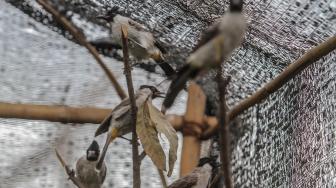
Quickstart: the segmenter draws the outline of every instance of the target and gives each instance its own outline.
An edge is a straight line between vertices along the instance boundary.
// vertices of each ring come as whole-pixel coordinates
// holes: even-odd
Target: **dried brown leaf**
[[[147,103],[149,111],[150,118],[156,128],[156,131],[165,135],[168,140],[170,145],[169,152],[169,170],[167,174],[168,177],[170,177],[172,173],[177,157],[178,139],[177,134],[175,130],[163,114],[154,106],[152,104],[150,101],[145,102]]]
[[[142,105],[139,107],[137,115],[137,119],[136,130],[143,147],[146,153],[151,159],[156,166],[161,170],[167,171],[166,170],[166,158],[163,150],[160,144],[158,137],[158,133],[152,120],[150,119],[148,103],[149,104],[151,103],[147,101]]]

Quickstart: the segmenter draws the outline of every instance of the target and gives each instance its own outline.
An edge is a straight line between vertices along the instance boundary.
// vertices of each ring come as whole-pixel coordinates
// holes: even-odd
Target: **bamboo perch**
[[[200,156],[200,152],[201,142],[199,138],[202,132],[202,128],[200,127],[203,123],[203,117],[205,109],[206,97],[201,88],[193,81],[188,88],[188,95],[189,93],[187,104],[187,108],[186,113],[184,118],[183,133],[184,137],[183,138],[183,142],[181,158],[180,176],[182,177],[188,174],[197,166]]]
[[[308,66],[315,62],[332,51],[336,49],[336,35],[327,39],[326,41],[321,43],[317,46],[309,50],[302,56],[286,68],[275,78],[266,84],[260,89],[249,97],[243,100],[233,107],[228,113],[230,121],[240,114],[245,110],[267,98],[268,96],[276,91],[291,79],[297,75]]]
[[[20,104],[16,104],[6,103],[0,102],[0,118],[13,118],[35,120],[44,120],[52,122],[71,123],[85,123],[100,124],[104,119],[107,116],[111,113],[111,109],[84,107],[80,108],[76,107],[49,105]],[[168,119],[172,125],[176,130],[181,130],[183,123],[183,116],[173,115],[167,115]],[[204,117],[203,121],[205,122],[204,124],[210,123],[212,125],[209,127],[215,127],[217,121],[215,117]]]
[[[92,55],[95,59],[96,61],[103,70],[107,76],[114,87],[116,91],[122,100],[123,99],[127,97],[127,96],[121,86],[118,82],[113,74],[108,68],[103,61],[99,55],[99,54],[95,48],[87,41],[85,36],[83,32],[81,31],[71,22],[64,16],[59,12],[55,9],[52,6],[47,0],[37,0],[38,3],[55,18],[56,21],[63,25],[65,29],[67,29],[76,40],[82,45],[87,48],[87,49]]]
[[[128,43],[128,35],[127,28],[123,26],[121,27],[122,39],[123,58],[124,64],[124,73],[126,78],[128,90],[129,97],[131,105],[132,131],[132,145],[133,177],[133,188],[140,188],[141,184],[140,171],[140,163],[138,147],[138,137],[136,132],[137,112],[136,100],[135,99],[134,90],[131,71],[131,67],[129,62]]]

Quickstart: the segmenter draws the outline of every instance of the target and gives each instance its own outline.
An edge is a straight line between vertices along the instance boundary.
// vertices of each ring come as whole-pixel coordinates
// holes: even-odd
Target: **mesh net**
[[[234,131],[234,136],[232,160],[235,187],[336,187],[334,163],[336,91],[335,83],[336,53],[333,52],[308,68],[260,104],[248,110],[239,117],[241,123]],[[42,104],[57,104],[75,106],[91,106],[111,108],[120,101],[108,80],[86,49],[70,41],[72,37],[53,21],[52,17],[39,7],[35,1],[1,0],[0,5],[0,101]],[[265,83],[273,78],[291,62],[302,55],[309,48],[336,34],[336,0],[311,1],[295,0],[281,0],[253,1],[246,1],[245,13],[249,22],[248,33],[242,47],[237,50],[225,68],[225,73],[233,76],[229,86],[229,106],[248,96]],[[96,125],[89,124],[79,125],[12,119],[0,119],[0,173],[1,187],[72,187],[54,155],[54,147],[58,148],[71,165],[82,155],[91,141]],[[53,0],[53,2],[81,28],[90,40],[109,35],[104,23],[99,23],[94,17],[105,9],[117,5],[134,19],[147,25],[167,50],[169,63],[179,68],[195,44],[201,31],[215,19],[224,13],[227,8],[227,1],[182,0],[136,0],[132,1],[120,0],[73,1]],[[109,150],[107,159],[108,173],[104,187],[130,187],[132,178],[131,147],[127,141],[117,140]],[[154,75],[142,69],[134,68],[133,75],[136,88],[143,84],[157,84],[164,79],[157,68]],[[159,187],[159,176],[148,157],[142,165],[142,183],[144,187]],[[209,75],[200,81],[212,104],[217,100],[213,74]],[[106,57],[104,59],[122,85],[126,86],[123,74],[123,64],[112,58]],[[171,112],[184,113],[185,94],[182,94],[177,104]],[[170,181],[177,178],[177,166]],[[161,86],[162,91],[168,87],[166,83]],[[104,136],[97,139],[102,144]]]

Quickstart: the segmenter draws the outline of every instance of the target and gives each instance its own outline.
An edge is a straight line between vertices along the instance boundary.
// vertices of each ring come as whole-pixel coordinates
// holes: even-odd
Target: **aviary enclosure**
[[[335,170],[336,78],[336,0],[283,0],[245,0],[243,13],[247,20],[247,30],[242,44],[222,66],[225,90],[219,95],[215,69],[200,77],[179,94],[173,107],[167,111],[166,116],[178,133],[177,159],[171,177],[159,172],[150,157],[144,155],[139,145],[141,184],[133,185],[133,170],[132,145],[127,139],[132,139],[131,134],[125,135],[126,139],[119,138],[110,144],[105,161],[107,168],[107,175],[102,187],[164,187],[162,180],[167,178],[166,185],[172,187],[180,177],[193,171],[200,159],[205,156],[217,156],[217,171],[210,171],[210,179],[219,178],[217,186],[236,187],[336,187]],[[77,159],[85,154],[98,126],[128,92],[129,84],[124,77],[128,70],[124,68],[125,57],[120,49],[105,49],[95,48],[92,41],[109,36],[109,25],[95,17],[117,5],[128,16],[147,27],[165,50],[165,59],[174,69],[179,70],[193,50],[203,32],[219,18],[228,11],[229,0],[160,0],[85,0],[79,1],[57,0],[0,0],[0,188],[45,187],[75,187],[55,156],[55,147],[73,169]],[[134,91],[144,84],[155,85],[160,90],[166,92],[170,81],[152,60],[132,65],[132,80]],[[219,157],[223,146],[220,142],[220,118],[226,113],[224,124],[228,127],[229,147],[226,153],[229,157],[225,162]],[[232,185],[227,185],[221,168],[226,163]],[[169,140],[162,138],[161,143],[168,159]],[[224,96],[227,106],[226,111],[218,108],[222,101],[218,96]],[[101,147],[105,141],[105,135],[96,138]],[[162,100],[153,100],[154,106],[160,107]]]

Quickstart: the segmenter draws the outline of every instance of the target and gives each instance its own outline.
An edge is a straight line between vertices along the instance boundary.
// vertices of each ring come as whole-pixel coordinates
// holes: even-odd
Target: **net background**
[[[335,76],[336,57],[334,51],[317,63],[309,67],[262,103],[250,109],[240,116],[241,124],[235,131],[232,160],[233,171],[236,187],[335,187],[335,112],[336,92]],[[38,7],[35,1],[6,1],[0,0],[0,90],[1,101],[42,104],[62,104],[72,106],[93,106],[111,108],[118,103],[119,99],[104,74],[84,48],[64,38],[71,38],[68,34],[55,25],[51,17]],[[310,1],[263,1],[247,1],[245,13],[249,21],[249,29],[243,46],[235,52],[224,72],[233,76],[229,88],[229,102],[230,106],[249,95],[279,73],[291,62],[299,57],[308,49],[336,33],[336,0]],[[53,151],[54,146],[58,146],[68,161],[73,162],[82,155],[91,139],[96,126],[90,124],[70,126],[58,123],[12,119],[0,119],[0,152],[0,173],[1,187],[71,187],[63,171],[55,158]],[[107,35],[107,30],[99,24],[95,23],[93,18],[103,7],[117,5],[131,13],[131,17],[146,24],[169,50],[169,58],[178,67],[194,45],[201,31],[212,21],[225,12],[228,1],[179,1],[154,1],[112,1],[66,1],[65,8],[74,14],[73,21],[84,29],[86,35],[91,39]],[[109,171],[104,187],[131,187],[131,147],[126,141],[118,140],[109,150],[107,161]],[[142,182],[144,187],[159,187],[159,177],[148,158],[142,166]],[[148,73],[141,69],[136,68],[133,73],[136,87],[144,83],[158,84],[163,78],[159,75]],[[211,101],[216,102],[215,83],[211,82],[213,75],[209,75],[200,81]],[[122,64],[110,58],[104,58],[122,85],[126,86],[122,71]],[[171,112],[184,113],[185,94],[181,94],[181,99]],[[172,179],[177,178],[178,168],[176,168]],[[105,137],[97,139],[102,143]],[[163,90],[168,85],[162,85]]]

